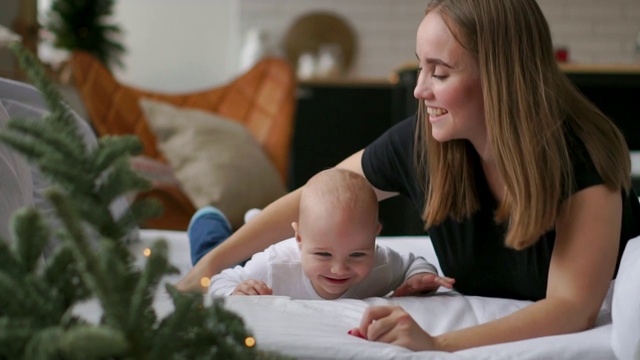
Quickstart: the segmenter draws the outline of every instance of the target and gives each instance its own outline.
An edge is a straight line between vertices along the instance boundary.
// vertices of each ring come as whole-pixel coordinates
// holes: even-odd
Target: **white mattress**
[[[453,353],[431,352],[412,352],[397,346],[371,342],[348,335],[347,331],[357,325],[365,308],[374,305],[395,303],[402,306],[411,313],[419,324],[433,335],[489,321],[506,315],[528,304],[526,301],[465,296],[452,292],[442,292],[430,297],[376,298],[361,300],[348,299],[328,301],[292,300],[287,297],[273,296],[232,296],[225,299],[226,306],[240,315],[254,334],[259,348],[273,350],[302,359],[577,359],[615,359],[611,346],[611,290],[600,312],[597,326],[589,331],[568,335],[554,336],[470,349]],[[188,241],[184,232],[143,230],[141,243],[132,244],[132,249],[138,258],[143,261],[142,250],[152,242],[160,238],[167,240],[170,248],[170,261],[181,270],[181,274],[168,278],[169,283],[176,281],[190,269]],[[424,256],[433,263],[438,264],[428,237],[385,237],[378,240],[400,251],[411,251]],[[156,308],[160,316],[171,310],[171,302],[165,294],[158,294]]]

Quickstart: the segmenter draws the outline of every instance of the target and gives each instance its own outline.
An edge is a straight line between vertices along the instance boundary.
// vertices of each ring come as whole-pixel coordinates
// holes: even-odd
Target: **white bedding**
[[[375,298],[360,300],[349,299],[328,301],[292,300],[287,297],[273,296],[248,297],[234,296],[226,298],[226,306],[243,317],[248,327],[254,333],[259,348],[275,350],[302,359],[581,359],[615,359],[611,346],[611,289],[602,307],[596,328],[580,333],[548,337],[465,350],[454,353],[430,352],[412,352],[397,346],[371,342],[348,335],[347,331],[358,324],[366,306],[392,303],[401,305],[414,316],[420,325],[434,335],[444,332],[485,322],[504,316],[528,304],[526,301],[465,296],[452,292],[440,292],[432,297]],[[170,249],[170,260],[182,273],[167,279],[170,283],[177,281],[190,267],[188,240],[184,232],[142,230],[142,242],[132,244],[132,251],[143,261],[142,250],[158,238],[167,239]],[[428,237],[385,237],[378,240],[400,251],[412,251],[425,257],[437,266],[437,261]],[[159,294],[155,304],[160,315],[171,309],[171,303],[166,295]]]

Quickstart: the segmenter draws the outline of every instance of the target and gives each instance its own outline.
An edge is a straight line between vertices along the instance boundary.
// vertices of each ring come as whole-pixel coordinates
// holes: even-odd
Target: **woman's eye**
[[[430,76],[438,80],[442,80],[446,78],[448,76],[444,75],[433,74]]]

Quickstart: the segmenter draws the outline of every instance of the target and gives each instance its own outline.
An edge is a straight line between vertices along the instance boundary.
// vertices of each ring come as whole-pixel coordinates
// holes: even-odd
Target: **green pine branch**
[[[108,67],[117,66],[124,66],[121,59],[126,49],[116,38],[122,33],[120,27],[115,24],[106,22],[113,13],[114,0],[54,0],[49,11],[49,22],[45,25],[55,36],[54,46],[71,51],[82,50],[92,54]]]
[[[47,226],[39,213],[32,209],[23,209],[14,214],[12,224],[12,231],[14,243],[10,246],[0,241],[0,359],[33,359],[29,355],[32,342],[42,338],[52,328],[80,323],[82,322],[71,314],[72,305],[86,299],[89,295],[83,283],[79,281],[75,259],[68,256],[64,246],[56,250],[45,267],[39,268],[37,264],[49,234]]]

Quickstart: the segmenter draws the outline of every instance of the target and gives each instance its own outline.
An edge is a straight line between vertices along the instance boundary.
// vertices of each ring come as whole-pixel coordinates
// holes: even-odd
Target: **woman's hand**
[[[404,347],[414,351],[437,350],[435,339],[420,327],[410,315],[399,306],[375,306],[367,309],[364,313],[359,327],[351,330],[349,334],[356,336],[362,337],[371,341],[382,342],[396,345]]]
[[[403,296],[407,296],[423,294],[432,292],[436,290],[441,286],[452,290],[455,279],[447,277],[442,277],[432,273],[420,273],[412,276],[402,284],[393,292],[392,296],[396,297]]]
[[[231,295],[272,295],[272,289],[267,286],[263,281],[250,279],[242,282],[235,288]]]

